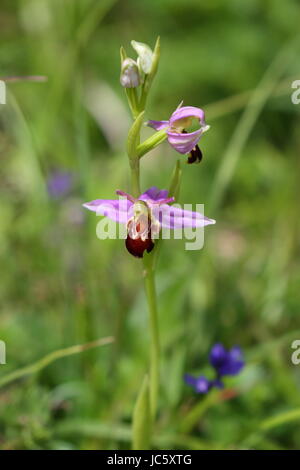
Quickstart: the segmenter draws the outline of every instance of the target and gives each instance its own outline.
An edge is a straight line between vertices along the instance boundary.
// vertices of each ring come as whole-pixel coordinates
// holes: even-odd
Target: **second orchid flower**
[[[148,126],[153,128],[158,131],[166,129],[169,144],[178,152],[182,154],[189,154],[188,163],[200,162],[202,159],[202,153],[197,144],[202,136],[209,128],[205,121],[205,112],[200,108],[189,106],[184,107],[180,107],[173,113],[168,121],[161,121],[149,120],[147,124]],[[194,119],[199,126],[196,130],[189,132],[186,130],[193,125]]]

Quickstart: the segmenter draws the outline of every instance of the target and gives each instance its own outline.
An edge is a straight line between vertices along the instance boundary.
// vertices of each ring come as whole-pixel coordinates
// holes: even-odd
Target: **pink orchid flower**
[[[190,154],[188,161],[188,163],[200,162],[202,158],[202,153],[197,145],[202,135],[210,128],[205,122],[205,112],[200,108],[189,106],[184,107],[180,107],[173,113],[168,121],[157,121],[151,120],[146,124],[158,131],[163,129],[167,129],[168,142],[175,150],[182,154]],[[192,125],[194,119],[198,120],[200,128],[192,132],[187,132],[186,129]]]
[[[117,194],[127,199],[97,199],[83,204],[84,207],[94,212],[98,215],[103,215],[119,223],[126,224],[127,228],[126,248],[134,256],[141,258],[145,251],[151,252],[154,247],[154,238],[159,232],[161,228],[178,229],[188,227],[196,228],[216,223],[215,221],[206,217],[200,213],[170,206],[169,204],[174,202],[174,197],[168,197],[168,190],[160,190],[156,187],[152,187],[136,198],[122,191],[116,190]]]

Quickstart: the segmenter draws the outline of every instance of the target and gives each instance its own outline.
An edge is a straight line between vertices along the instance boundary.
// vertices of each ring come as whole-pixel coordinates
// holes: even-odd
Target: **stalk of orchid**
[[[151,444],[151,434],[154,428],[158,405],[160,366],[160,349],[157,300],[155,281],[155,269],[161,241],[160,233],[163,228],[171,229],[203,227],[216,222],[199,213],[182,209],[171,205],[178,196],[181,177],[180,161],[177,161],[168,190],[160,190],[154,186],[142,193],[140,185],[140,159],[167,138],[172,147],[181,154],[189,154],[188,163],[199,162],[202,155],[197,145],[204,132],[209,128],[206,124],[203,110],[191,106],[178,108],[168,121],[148,121],[148,125],[157,131],[154,135],[141,143],[141,129],[144,122],[145,108],[151,85],[156,74],[160,55],[160,43],[158,38],[153,52],[148,45],[132,41],[132,45],[138,56],[137,60],[127,57],[125,50],[121,47],[121,74],[120,81],[125,90],[134,122],[129,131],[127,141],[127,152],[131,175],[131,190],[129,194],[119,190],[115,191],[122,198],[109,200],[99,199],[83,204],[86,208],[122,224],[126,224],[127,232],[125,245],[130,254],[142,260],[145,289],[149,312],[150,340],[150,369],[144,380],[136,402],[133,414],[133,450],[148,449]],[[195,131],[187,133],[187,129],[195,118],[200,127]]]

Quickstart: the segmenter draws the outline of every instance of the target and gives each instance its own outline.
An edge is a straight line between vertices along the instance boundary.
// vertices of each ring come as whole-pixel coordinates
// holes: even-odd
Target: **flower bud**
[[[121,70],[120,82],[123,87],[128,88],[135,88],[139,86],[140,82],[139,69],[137,64],[134,60],[130,58],[126,58],[122,63]]]
[[[153,61],[153,53],[150,47],[146,44],[138,42],[133,40],[131,43],[132,46],[137,53],[138,57],[137,61],[138,65],[145,74],[149,74],[151,70]]]

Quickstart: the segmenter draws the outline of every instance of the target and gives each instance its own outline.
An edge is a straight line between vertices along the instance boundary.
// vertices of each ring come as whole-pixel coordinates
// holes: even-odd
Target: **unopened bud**
[[[132,40],[131,44],[135,51],[137,52],[138,56],[137,62],[142,71],[146,74],[149,74],[151,70],[152,66],[153,58],[153,53],[150,47],[146,44]]]
[[[132,59],[130,58],[126,58],[122,63],[120,81],[121,85],[126,88],[134,88],[138,87],[140,83],[140,79],[139,70],[137,63]]]

